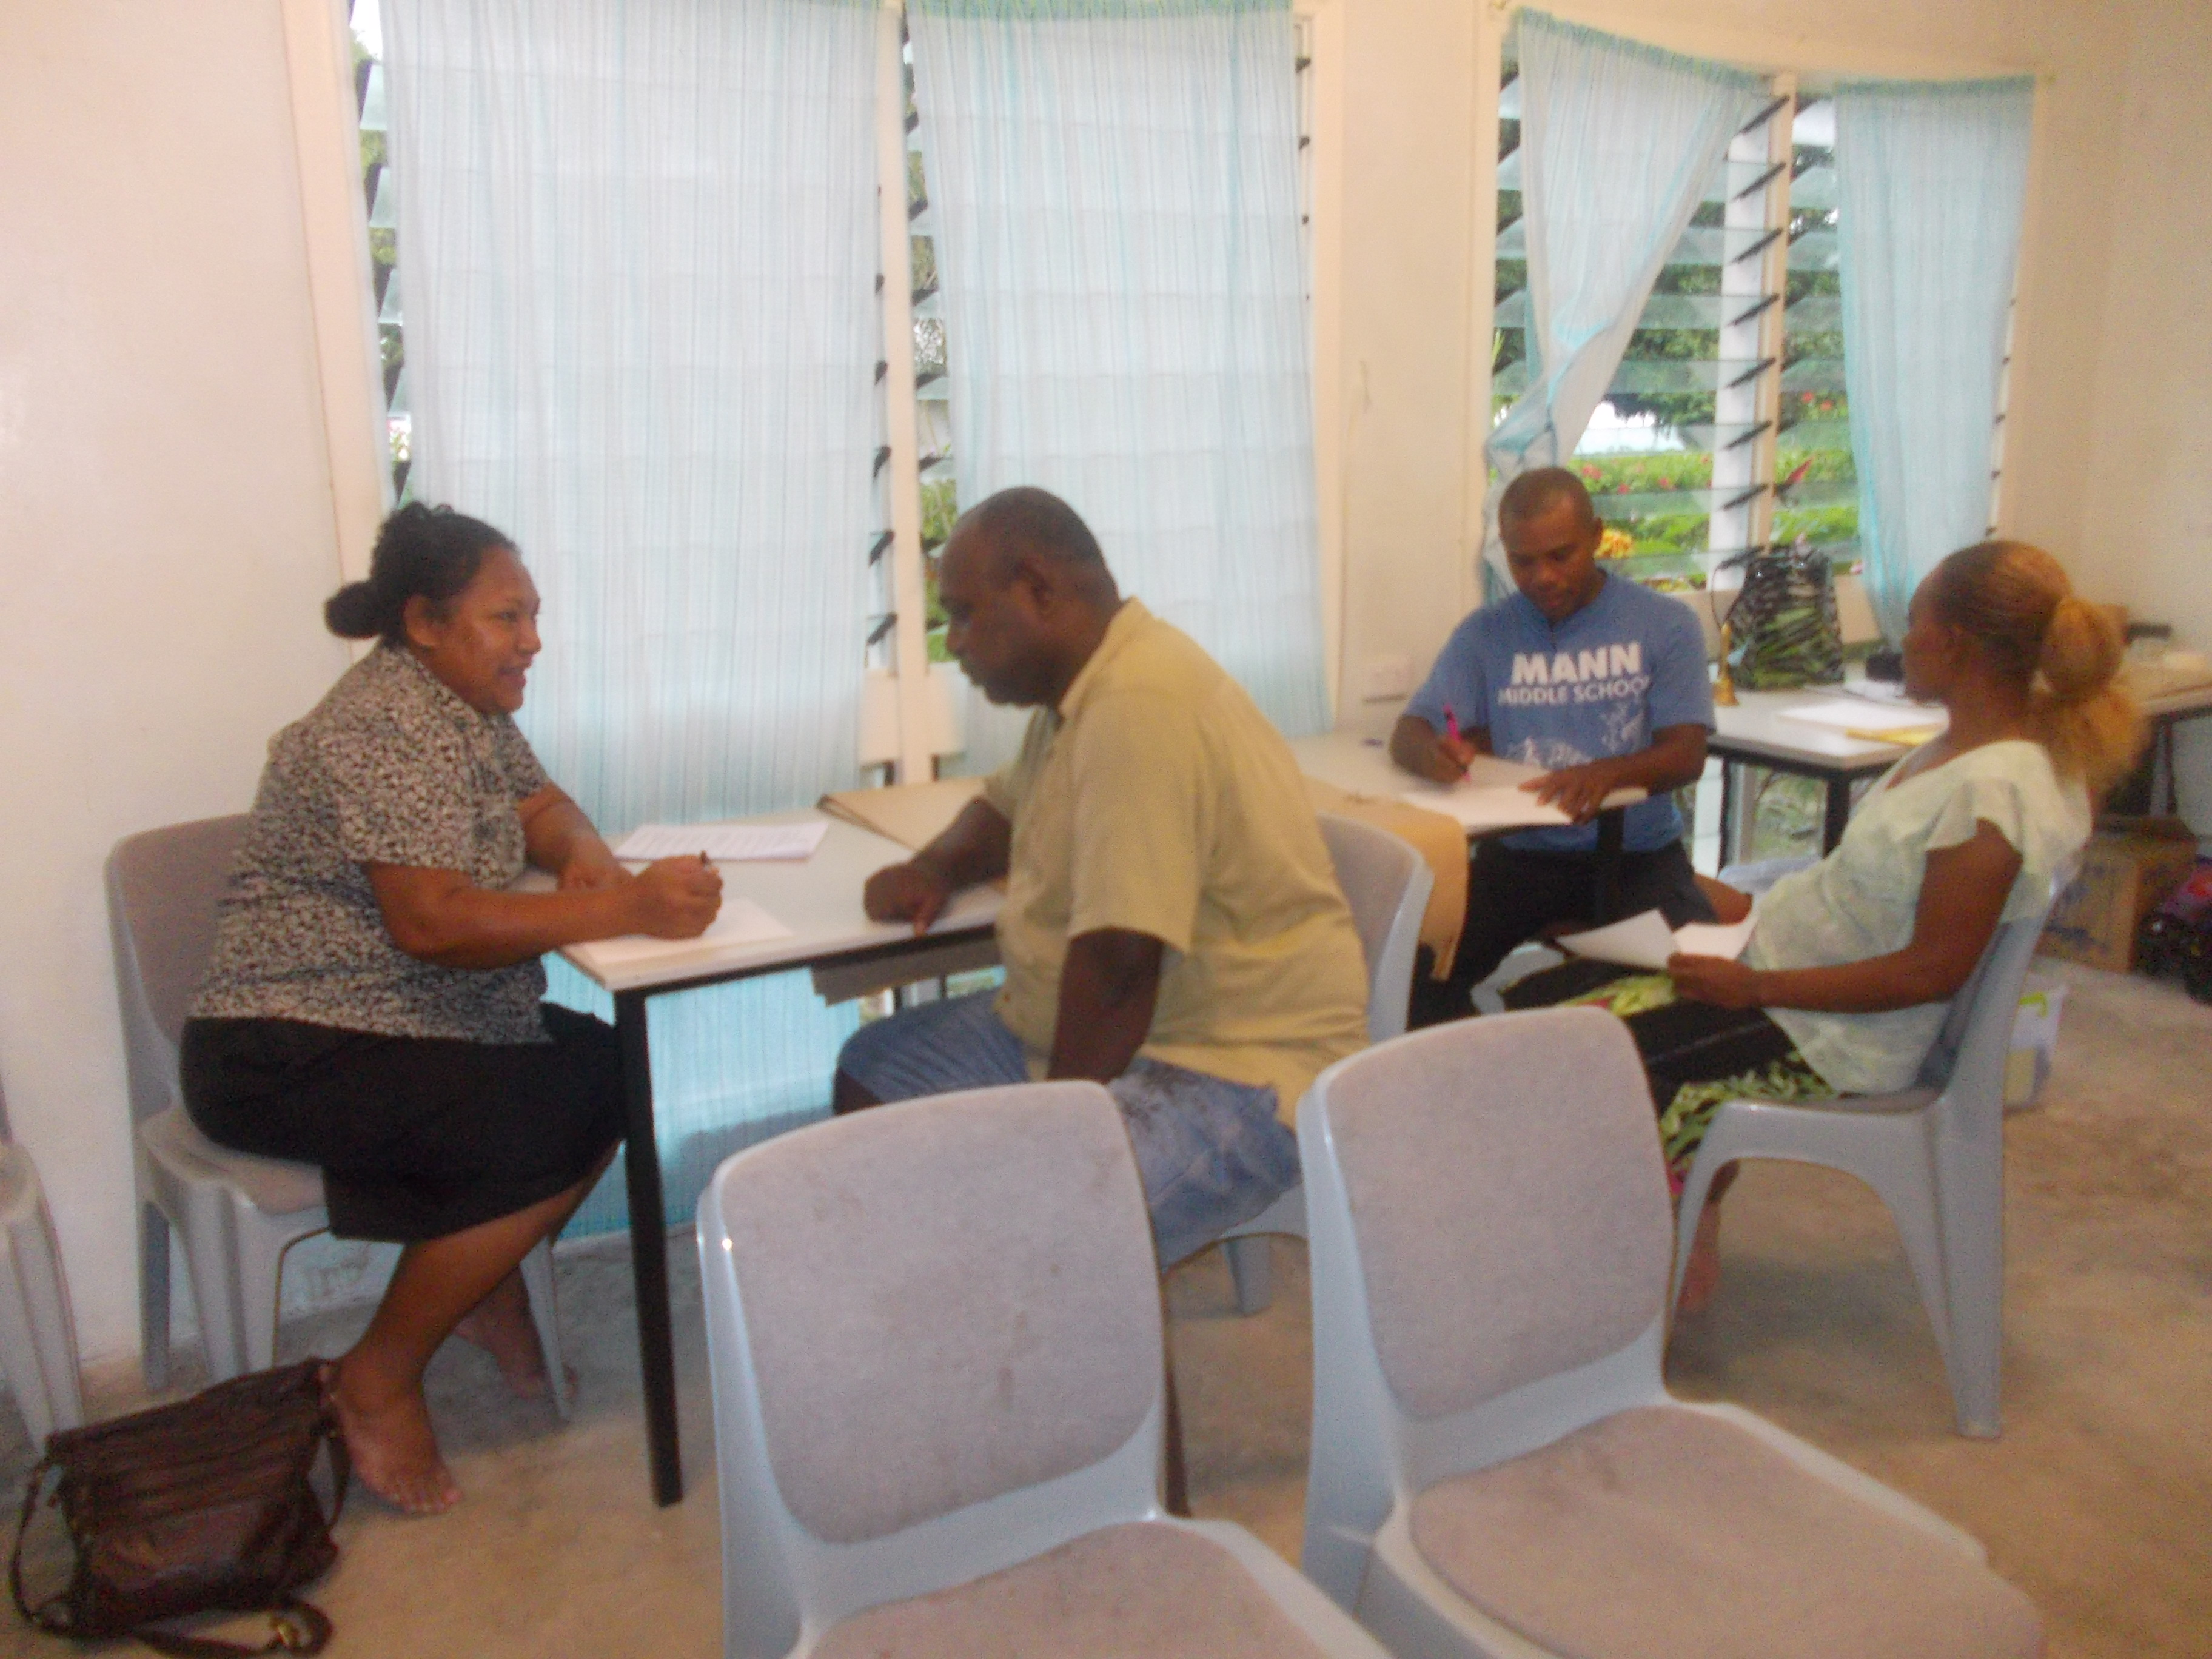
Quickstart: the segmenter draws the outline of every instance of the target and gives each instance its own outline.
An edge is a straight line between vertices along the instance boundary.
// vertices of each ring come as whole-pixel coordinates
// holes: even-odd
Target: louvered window
[[[396,503],[407,501],[412,431],[408,410],[401,289],[397,270],[397,185],[389,166],[381,30],[378,0],[349,0],[354,90],[358,118],[363,197],[368,219],[374,307],[376,314],[392,498]]]
[[[1772,100],[1735,137],[1659,276],[1623,360],[1571,462],[1591,489],[1620,569],[1662,589],[1702,586],[1730,556],[1771,545],[1822,548],[1844,572],[1856,568],[1858,500],[1845,386],[1832,100],[1784,74],[1772,79]],[[1527,387],[1528,311],[1519,148],[1520,85],[1514,31],[1507,33],[1501,85],[1492,387],[1493,420]],[[1993,445],[1992,523],[2002,427],[2002,412]]]

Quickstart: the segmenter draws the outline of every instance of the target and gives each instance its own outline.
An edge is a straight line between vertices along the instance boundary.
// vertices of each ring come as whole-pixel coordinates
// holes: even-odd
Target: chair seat
[[[1097,1659],[1140,1654],[1153,1659],[1322,1659],[1324,1651],[1300,1630],[1227,1549],[1181,1528],[1158,1523],[1133,1523],[1104,1528],[1001,1571],[931,1595],[877,1607],[837,1623],[812,1652],[819,1659]]]
[[[2039,1620],[2027,1599],[1963,1550],[1946,1547],[1924,1530],[1856,1499],[1738,1426],[1683,1407],[1652,1407],[1621,1412],[1522,1457],[1429,1487],[1412,1504],[1411,1537],[1423,1560],[1474,1607],[1553,1652],[1587,1659],[2028,1659],[2044,1650]]]
[[[217,1182],[241,1191],[256,1209],[270,1215],[287,1215],[321,1206],[325,1202],[322,1175],[318,1166],[234,1152],[216,1145],[197,1129],[182,1107],[173,1106],[144,1121],[137,1129],[150,1156],[184,1179],[204,1182]]]

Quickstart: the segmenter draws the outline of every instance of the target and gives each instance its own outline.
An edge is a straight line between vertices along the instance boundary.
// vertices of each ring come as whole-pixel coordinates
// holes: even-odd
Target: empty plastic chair
[[[740,1152],[720,1166],[699,1202],[698,1231],[712,1373],[723,1547],[726,1652],[735,1659],[848,1659],[884,1653],[957,1659],[980,1652],[1189,1656],[1189,1659],[1382,1659],[1382,1649],[1259,1541],[1233,1525],[1171,1519],[1159,1504],[1164,1359],[1157,1267],[1140,1182],[1117,1106],[1100,1085],[1067,1081],[941,1096],[807,1127]]]
[[[10,1141],[4,1098],[0,1097],[0,1360],[34,1446],[41,1446],[53,1429],[78,1426],[84,1420],[77,1349],[60,1255],[35,1165],[27,1152]]]
[[[217,1382],[273,1364],[282,1257],[293,1243],[327,1228],[321,1173],[313,1165],[246,1155],[218,1146],[199,1133],[182,1106],[178,1076],[179,1035],[213,948],[217,907],[249,819],[241,814],[143,831],[118,843],[106,863],[107,893],[132,1115],[140,1230],[142,1366],[149,1389],[168,1386],[171,1226],[181,1238],[210,1376]],[[521,1266],[557,1409],[565,1419],[572,1404],[567,1370],[561,1359],[550,1245],[542,1240]]]
[[[1741,1409],[1674,1401],[1660,1376],[1671,1232],[1665,1172],[1642,1066],[1625,1027],[1601,1011],[1575,1007],[1449,1023],[1365,1051],[1325,1071],[1300,1113],[1313,1285],[1316,1386],[1304,1562],[1310,1577],[1400,1656],[1761,1656],[1761,1659],[2021,1658],[2041,1652],[2040,1623],[2026,1598],[1989,1571],[1976,1541],[1929,1512]]]
[[[1419,928],[1435,879],[1421,854],[1406,841],[1377,827],[1342,816],[1320,814],[1321,829],[1360,939],[1369,975],[1368,1031],[1370,1041],[1378,1042],[1404,1032]],[[1305,1230],[1303,1189],[1294,1186],[1256,1217],[1223,1235],[1240,1311],[1249,1316],[1264,1310],[1272,1300],[1268,1235],[1304,1237]]]
[[[2002,1139],[2004,1070],[2021,988],[2048,905],[2033,915],[2000,927],[1971,979],[1954,999],[1948,1018],[1914,1088],[1894,1094],[1789,1104],[1747,1099],[1723,1103],[1712,1119],[1686,1178],[1677,1222],[1677,1263],[1671,1296],[1679,1298],[1692,1237],[1717,1171],[1741,1158],[1780,1158],[1830,1167],[1857,1176],[1880,1195],[1897,1226],[1948,1371],[1960,1433],[1985,1438],[1999,1434],[2002,1284]]]

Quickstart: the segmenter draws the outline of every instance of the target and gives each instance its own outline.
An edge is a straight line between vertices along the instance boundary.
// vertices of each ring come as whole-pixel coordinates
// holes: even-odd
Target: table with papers
[[[651,1479],[656,1503],[671,1504],[683,1497],[668,1287],[666,1220],[651,1081],[647,1005],[657,995],[775,972],[810,967],[838,1000],[872,978],[884,984],[954,970],[962,951],[974,960],[988,960],[1000,894],[988,886],[960,894],[924,937],[904,925],[869,921],[861,905],[867,876],[909,855],[900,843],[821,811],[805,811],[672,832],[675,856],[751,848],[746,861],[717,861],[725,884],[722,910],[704,936],[683,941],[629,937],[566,947],[562,956],[614,996],[627,1115],[625,1167]],[[624,837],[613,843],[626,855],[660,842]],[[790,850],[803,839],[812,840],[811,854]]]

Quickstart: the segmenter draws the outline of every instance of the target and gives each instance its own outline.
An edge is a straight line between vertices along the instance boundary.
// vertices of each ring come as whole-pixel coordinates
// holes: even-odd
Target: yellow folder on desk
[[[1862,741],[1906,747],[1916,747],[1940,736],[1946,728],[1940,724],[1923,726],[1874,728],[1844,727],[1844,735]]]
[[[823,796],[817,805],[823,812],[890,839],[913,851],[920,851],[950,826],[969,800],[981,797],[983,781],[981,778],[966,778],[836,793]]]

